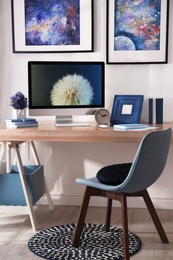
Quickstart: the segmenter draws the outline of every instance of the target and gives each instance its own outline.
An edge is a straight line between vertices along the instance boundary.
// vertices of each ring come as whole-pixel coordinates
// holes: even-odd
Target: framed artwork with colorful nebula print
[[[168,63],[168,34],[169,12],[169,0],[107,0],[107,48],[106,52],[107,60],[107,64],[145,64],[152,63]]]
[[[93,52],[93,37],[94,33],[93,30],[94,26],[93,23],[94,19],[93,14],[93,0],[51,0],[47,1],[43,0],[11,0],[12,20],[13,46],[13,53],[46,52]]]

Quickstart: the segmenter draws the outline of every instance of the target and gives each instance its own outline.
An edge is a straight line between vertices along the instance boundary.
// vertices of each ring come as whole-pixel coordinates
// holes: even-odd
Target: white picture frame
[[[11,0],[12,20],[13,48],[13,53],[31,53],[35,52],[39,53],[50,52],[93,52],[93,27],[94,29],[93,20],[93,0],[75,0],[73,1],[67,0],[63,7],[63,1],[59,1],[51,0],[46,2],[48,6],[45,6],[45,1],[32,0],[34,1],[26,0]]]

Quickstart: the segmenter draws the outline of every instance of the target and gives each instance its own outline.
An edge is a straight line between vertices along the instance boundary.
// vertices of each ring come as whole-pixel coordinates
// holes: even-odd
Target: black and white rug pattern
[[[78,248],[72,247],[72,242],[76,224],[69,224],[65,225],[56,226],[46,229],[37,233],[29,239],[28,245],[29,249],[35,254],[45,259],[58,260],[65,259],[72,260],[124,260],[122,229],[115,227],[111,227],[109,232],[104,232],[104,225],[92,224],[84,224],[83,230]],[[133,233],[129,232],[129,251],[131,256],[139,251],[141,247],[141,241],[137,235]]]

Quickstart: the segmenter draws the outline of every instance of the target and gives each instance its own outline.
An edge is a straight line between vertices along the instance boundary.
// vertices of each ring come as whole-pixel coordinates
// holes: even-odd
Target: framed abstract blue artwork
[[[107,64],[128,64],[161,63],[168,63],[168,32],[169,10],[169,0],[107,0]]]
[[[115,95],[114,98],[111,115],[111,117],[110,121],[111,125],[119,124],[136,123],[140,123],[141,116],[143,104],[144,96],[142,95]]]
[[[93,50],[93,0],[51,0],[47,1],[33,0],[11,0],[12,20],[13,44],[13,53],[40,52],[92,52]]]

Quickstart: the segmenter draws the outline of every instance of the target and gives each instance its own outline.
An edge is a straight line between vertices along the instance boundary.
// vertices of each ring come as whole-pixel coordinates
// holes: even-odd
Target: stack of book
[[[18,128],[33,127],[37,127],[38,125],[38,123],[36,119],[34,118],[26,118],[24,119],[5,119],[7,129],[8,128]]]

